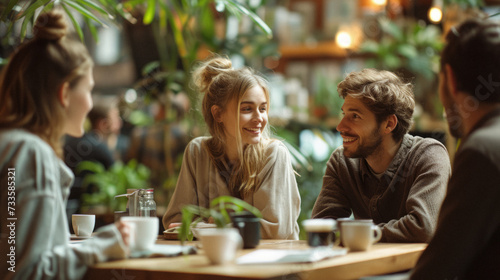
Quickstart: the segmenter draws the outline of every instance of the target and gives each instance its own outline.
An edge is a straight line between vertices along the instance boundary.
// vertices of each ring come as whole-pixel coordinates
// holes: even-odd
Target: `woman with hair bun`
[[[70,238],[65,206],[74,176],[62,160],[62,139],[64,135],[81,136],[83,132],[83,123],[92,106],[91,91],[94,85],[92,74],[93,63],[85,47],[79,42],[66,38],[66,22],[61,12],[53,11],[39,16],[34,27],[34,38],[20,46],[11,56],[0,77],[0,204],[6,207],[0,212],[1,228],[1,238],[0,247],[2,268],[0,274],[0,279],[78,279],[83,277],[89,265],[108,260],[125,258],[127,254],[128,227],[122,223],[106,226],[97,231],[93,238],[77,247],[69,246]]]
[[[275,239],[298,239],[299,228],[297,222],[300,209],[300,198],[289,153],[285,145],[279,141],[271,139],[268,123],[268,113],[270,102],[268,86],[266,80],[249,68],[233,69],[230,60],[222,57],[213,57],[202,63],[193,74],[194,83],[203,95],[202,112],[211,137],[197,137],[189,143],[185,151],[182,166],[175,191],[163,219],[164,228],[176,226],[182,220],[181,210],[184,205],[192,204],[207,207],[214,198],[223,195],[228,195],[242,199],[259,209],[263,216],[261,223],[262,238]]]

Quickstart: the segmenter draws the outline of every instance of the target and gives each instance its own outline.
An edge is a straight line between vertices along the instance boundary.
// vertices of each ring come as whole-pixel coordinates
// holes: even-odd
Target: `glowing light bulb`
[[[372,0],[372,3],[379,6],[385,6],[387,4],[387,0]]]
[[[337,33],[335,40],[337,44],[338,45],[342,48],[346,49],[352,46],[352,39],[350,34],[348,32],[342,31]]]
[[[428,14],[429,20],[433,22],[433,23],[437,23],[441,21],[443,15],[441,9],[438,7],[431,7],[431,9],[429,9]]]

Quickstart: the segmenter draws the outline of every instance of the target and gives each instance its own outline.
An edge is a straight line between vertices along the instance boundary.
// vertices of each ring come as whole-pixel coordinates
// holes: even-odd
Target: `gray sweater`
[[[262,238],[275,239],[298,239],[299,229],[297,222],[300,210],[300,198],[294,172],[292,168],[289,152],[284,144],[279,141],[274,141],[269,144],[266,152],[267,156],[265,166],[258,175],[261,184],[253,194],[247,196],[243,199],[261,211],[263,218],[261,222],[261,228]],[[191,141],[186,148],[181,169],[176,188],[163,219],[163,224],[167,227],[171,222],[181,222],[181,210],[184,205],[194,204],[208,208],[211,201],[218,196],[231,195],[224,177],[211,162],[209,155],[202,142],[208,141],[209,137],[200,137]]]
[[[352,212],[355,218],[364,219],[371,219],[382,228],[382,242],[428,242],[432,236],[436,226],[438,213],[446,192],[446,187],[451,171],[449,156],[444,146],[436,140],[412,136],[407,134],[404,138],[398,151],[388,168],[379,180],[371,171],[365,159],[353,158],[346,158],[343,154],[343,146],[336,149],[329,159],[323,181],[323,187],[313,209],[312,217],[317,218],[336,218],[349,217]]]
[[[73,179],[73,175],[69,169],[56,155],[52,148],[45,142],[37,136],[24,130],[15,130],[0,131],[0,200],[2,207],[0,214],[1,234],[0,253],[0,279],[79,279],[83,277],[88,266],[98,262],[126,257],[126,248],[116,227],[112,225],[103,228],[91,239],[76,247],[69,245],[70,237],[65,206]],[[14,251],[16,256],[11,256]]]

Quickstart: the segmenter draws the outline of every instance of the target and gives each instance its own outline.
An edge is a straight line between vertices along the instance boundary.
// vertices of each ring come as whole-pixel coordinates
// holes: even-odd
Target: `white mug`
[[[376,225],[370,222],[360,222],[352,221],[350,222],[342,223],[341,230],[341,237],[343,245],[351,251],[365,251],[370,249],[371,245],[377,242],[381,239],[382,235],[381,229]]]
[[[130,229],[130,233],[129,246],[132,252],[145,251],[151,250],[154,245],[158,235],[159,231],[159,219],[156,217],[147,217],[129,216],[121,217],[121,221],[129,225]]]
[[[83,237],[90,237],[94,229],[95,225],[95,215],[77,214],[73,214],[72,217],[72,226],[76,236]]]
[[[209,259],[213,264],[223,264],[235,260],[237,250],[242,247],[242,240],[241,236],[239,232],[236,228],[211,228],[209,229],[200,230],[198,234],[202,244],[203,250]]]

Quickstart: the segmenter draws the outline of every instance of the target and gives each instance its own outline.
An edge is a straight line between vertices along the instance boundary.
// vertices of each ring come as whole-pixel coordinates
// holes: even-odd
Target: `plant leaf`
[[[397,53],[409,59],[410,59],[414,58],[418,56],[418,52],[416,48],[412,45],[406,44],[402,44],[396,47],[398,48],[396,49]]]
[[[0,17],[1,21],[6,21],[8,15],[19,2],[19,0],[10,0]]]
[[[87,6],[100,13],[104,15],[106,15],[111,19],[115,18],[111,15],[111,14],[101,7],[92,1],[90,0],[76,0],[82,5],[83,5]]]
[[[93,23],[87,18],[84,18],[85,21],[96,43],[100,42],[99,41],[99,38],[97,29]]]
[[[143,18],[143,23],[147,25],[148,24],[150,24],[153,20],[155,15],[156,5],[156,0],[147,0],[147,8],[145,14]]]
[[[95,21],[101,25],[105,27],[107,27],[108,26],[104,23],[94,15],[88,10],[84,7],[78,3],[70,0],[60,0],[70,6],[72,8],[79,12],[82,16],[89,18]]]
[[[216,207],[219,203],[223,202],[224,203],[230,203],[240,207],[250,212],[256,216],[260,218],[262,218],[262,214],[260,212],[257,208],[242,200],[235,197],[227,196],[220,196],[211,201],[211,208],[212,208]]]
[[[266,33],[269,39],[271,39],[273,35],[272,31],[266,23],[258,16],[253,12],[249,10],[241,4],[235,1],[231,0],[225,0],[226,5],[230,6],[235,8],[245,15],[250,16],[253,21]]]
[[[181,211],[182,213],[182,220],[181,225],[178,232],[178,237],[181,242],[181,245],[184,245],[185,241],[189,238],[191,241],[192,239],[192,234],[190,228],[191,223],[194,213],[187,208],[189,207],[183,207]]]
[[[73,25],[81,41],[85,40],[84,39],[83,31],[82,30],[80,26],[72,14],[64,3],[61,3],[61,5],[65,11]]]
[[[83,161],[79,163],[76,169],[77,172],[85,171],[89,171],[95,173],[101,173],[105,172],[105,168],[103,164],[98,162],[90,161]]]
[[[40,7],[44,5],[51,0],[39,0],[41,1],[36,1],[31,5],[21,14],[19,18],[20,18],[24,17],[23,23],[22,23],[20,35],[21,39],[24,39],[26,35],[27,24],[33,19],[35,11]]]

